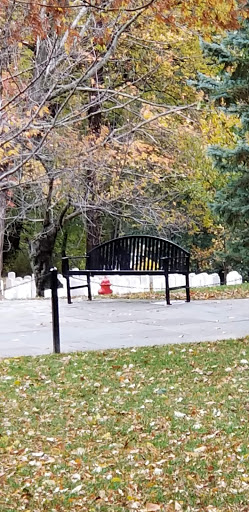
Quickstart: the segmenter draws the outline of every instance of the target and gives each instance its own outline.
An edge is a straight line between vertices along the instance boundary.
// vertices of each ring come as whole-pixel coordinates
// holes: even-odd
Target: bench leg
[[[189,274],[186,274],[186,302],[190,302],[190,293],[189,278]]]
[[[72,304],[71,296],[70,285],[70,280],[69,276],[66,277],[67,293],[67,298],[68,304]]]
[[[88,294],[88,300],[92,301],[91,286],[90,280],[90,276],[91,275],[87,274],[87,278]]]
[[[165,273],[165,277],[166,289],[166,301],[167,305],[171,305],[170,300],[170,293],[169,282],[169,278],[168,273]]]

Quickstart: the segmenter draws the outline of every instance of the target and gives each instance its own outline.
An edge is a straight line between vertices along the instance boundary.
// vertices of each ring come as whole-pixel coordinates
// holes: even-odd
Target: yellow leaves
[[[19,154],[21,149],[21,145],[16,143],[17,144],[13,144],[12,142],[6,142],[8,143],[3,143],[1,148],[0,149],[0,161],[3,161],[7,166],[10,162],[12,163],[15,157],[17,157]]]
[[[41,131],[35,128],[33,128],[25,132],[26,137],[29,139],[38,135],[40,135],[41,132],[39,132]]]
[[[4,144],[2,148],[0,148],[0,160],[7,159],[8,159],[11,157],[19,155],[20,145],[16,144],[17,145],[13,148],[11,144],[9,142],[8,144]]]
[[[43,166],[41,162],[34,160],[30,160],[30,162],[24,166],[23,165],[23,170],[21,180],[21,182],[25,183],[26,179],[31,179],[31,177],[34,181],[35,179],[40,178],[45,175],[44,167]],[[45,181],[43,185],[44,189],[44,193],[48,192],[47,191],[47,186]]]
[[[248,483],[249,481],[249,477],[247,476],[242,476],[241,479],[242,481]]]
[[[203,112],[200,120],[202,133],[204,137],[204,140],[207,145],[217,144],[221,145],[225,145],[231,148],[235,145],[236,139],[233,129],[241,126],[240,120],[234,115],[226,116],[224,112],[218,111],[213,108],[207,113]]]
[[[18,150],[16,149],[11,149],[7,151],[6,156],[14,156],[18,154]]]
[[[120,483],[122,481],[120,477],[114,477],[111,479],[111,483]]]
[[[37,116],[41,118],[42,118],[47,114],[49,114],[49,110],[48,106],[45,105],[41,107],[35,106],[31,109],[33,110],[27,110],[25,113],[26,116],[30,118],[34,118]]]
[[[162,1],[152,5],[152,8],[155,12],[155,17],[158,23],[162,25],[166,24],[170,25],[171,29],[176,31],[179,25],[180,24],[200,30],[202,34],[208,34],[228,28],[236,28],[238,21],[238,16],[241,12],[246,13],[246,8],[240,3],[239,5],[240,9],[239,11],[237,3],[233,0],[220,0],[220,2],[209,0],[184,0],[180,3],[176,0],[169,0],[166,3]]]
[[[45,114],[49,114],[49,109],[46,105],[42,107],[39,111],[39,116],[40,118],[44,117]]]
[[[75,464],[80,465],[82,465],[82,459],[77,458],[74,460]]]
[[[148,108],[144,108],[141,113],[142,113],[142,114],[144,118],[144,119],[148,120],[153,118],[154,116],[150,109],[147,107]]]
[[[104,434],[103,439],[108,439],[106,440],[111,439],[111,435],[110,432],[106,432],[108,433]]]

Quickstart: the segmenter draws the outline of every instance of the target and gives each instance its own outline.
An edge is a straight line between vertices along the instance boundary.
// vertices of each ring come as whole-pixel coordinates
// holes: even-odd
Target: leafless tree
[[[148,148],[150,144],[156,149],[162,137],[167,135],[167,129],[158,124],[161,119],[171,115],[183,116],[195,105],[173,105],[163,101],[157,102],[144,93],[144,84],[153,79],[158,67],[158,62],[151,62],[147,69],[132,74],[129,52],[138,44],[134,34],[141,32],[139,21],[156,1],[142,2],[127,1],[126,9],[116,9],[114,0],[107,0],[103,3],[73,2],[40,2],[5,0],[0,10],[0,22],[2,29],[0,47],[0,71],[1,75],[0,92],[1,131],[0,150],[1,163],[0,174],[0,261],[2,256],[4,225],[17,217],[36,225],[33,238],[29,242],[30,258],[35,275],[38,294],[42,296],[57,235],[64,225],[77,215],[82,215],[85,220],[87,236],[87,250],[100,241],[100,217],[105,215],[135,219],[140,222],[156,222],[161,217],[160,202],[165,192],[159,187],[157,202],[148,191],[147,179],[158,184],[163,179],[163,152],[154,165],[150,160]],[[136,157],[139,163],[139,147],[135,156],[131,149],[139,139],[145,141],[145,155],[142,170],[131,160]],[[149,117],[144,116],[144,108],[150,108],[152,113]],[[15,206],[6,210],[9,197]],[[160,132],[159,140],[154,136]]]

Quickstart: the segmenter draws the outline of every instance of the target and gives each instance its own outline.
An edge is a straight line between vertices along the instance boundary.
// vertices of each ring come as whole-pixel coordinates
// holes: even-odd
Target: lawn
[[[190,290],[191,300],[199,300],[218,299],[216,300],[226,299],[249,298],[249,283],[246,282],[241,284],[236,285],[209,287],[191,288]],[[152,291],[151,292],[133,293],[122,295],[122,298],[137,299],[159,299],[165,297],[165,291],[160,291],[156,292]],[[184,289],[177,290],[173,290],[169,293],[172,300],[178,299],[182,300],[186,300],[186,293]],[[120,297],[114,293],[113,298]],[[115,293],[115,287],[114,290]]]
[[[122,350],[54,355],[31,358],[4,359],[0,361],[0,512],[52,512],[69,511],[77,512],[166,511],[207,511],[248,511],[249,491],[249,379],[249,338],[212,343],[178,345]]]

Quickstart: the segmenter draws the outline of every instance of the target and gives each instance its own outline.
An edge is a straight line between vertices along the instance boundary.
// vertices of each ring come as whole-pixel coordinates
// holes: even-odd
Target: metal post
[[[67,298],[68,304],[72,304],[71,294],[70,285],[70,279],[68,275],[66,278],[67,294]]]
[[[92,301],[91,286],[90,279],[90,275],[88,272],[87,276],[87,280],[88,292],[88,300],[91,301]]]
[[[62,259],[62,273],[65,278],[66,278],[67,294],[67,298],[68,304],[72,304],[70,286],[70,279],[68,274],[69,270],[69,258],[65,256],[63,256]]]
[[[190,293],[189,278],[189,274],[186,274],[186,302],[190,302]]]
[[[170,300],[170,296],[169,281],[168,272],[165,272],[165,276],[166,292],[166,303],[167,305],[171,305]]]
[[[187,265],[186,282],[186,302],[190,302],[190,293],[189,276],[189,257],[188,255],[187,261]]]
[[[53,340],[53,349],[54,353],[60,353],[60,341],[59,318],[58,296],[57,285],[57,268],[55,267],[51,269],[50,268],[51,280],[51,288],[52,310],[52,318]]]
[[[164,262],[164,271],[165,275],[166,293],[166,303],[167,305],[171,305],[170,300],[170,296],[169,279],[169,272],[168,274],[169,266],[169,258],[167,257],[165,257],[163,258]]]

